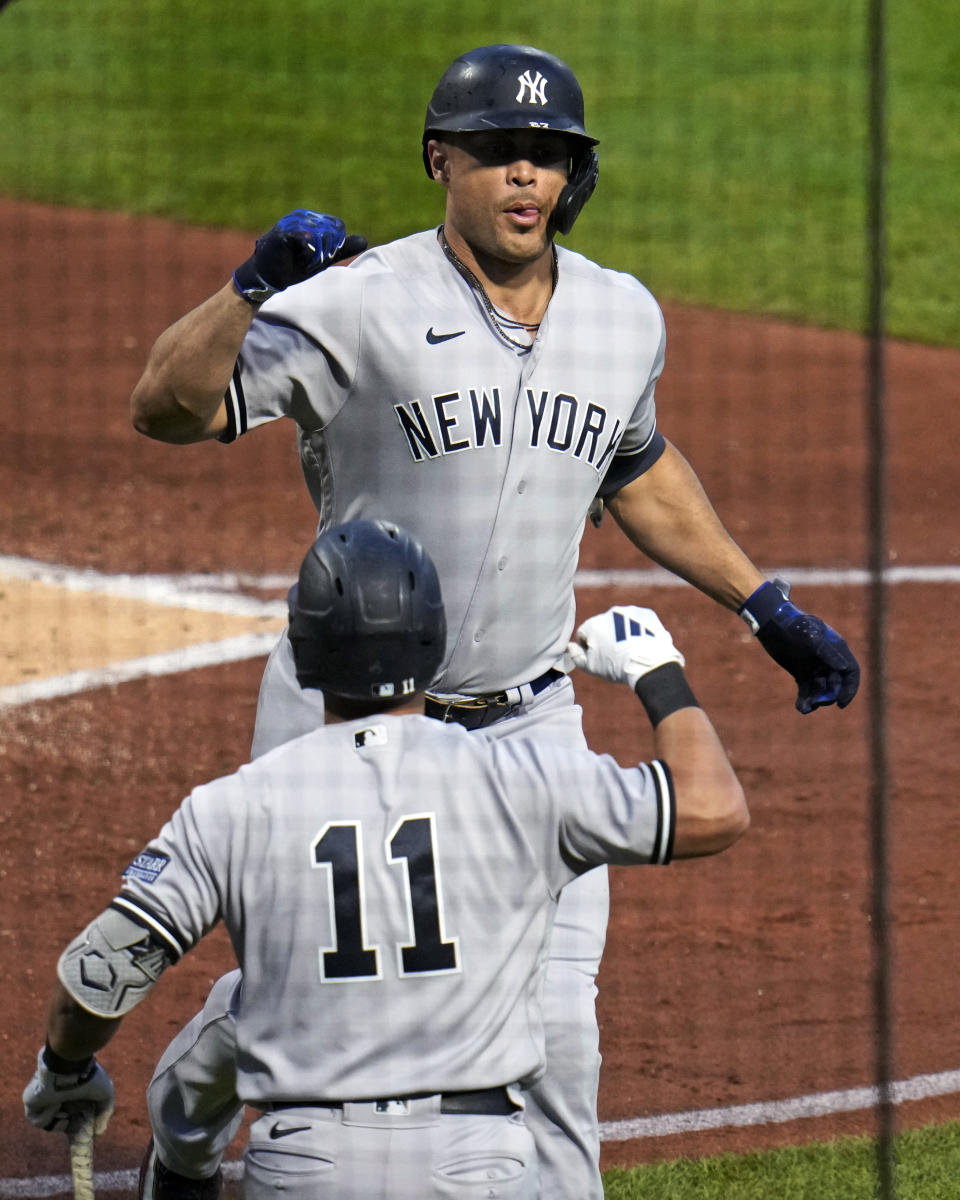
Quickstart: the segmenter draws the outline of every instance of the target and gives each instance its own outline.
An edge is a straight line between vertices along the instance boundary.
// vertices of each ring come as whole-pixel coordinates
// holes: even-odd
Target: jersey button
[[[484,633],[483,629],[478,629],[475,633],[473,639],[475,643],[479,643],[483,639]]]
[[[504,556],[499,559],[497,565],[497,569],[502,572],[505,568],[507,564],[508,559]]]
[[[523,494],[525,491],[527,486],[526,481],[522,480],[517,484],[517,490],[518,494]]]

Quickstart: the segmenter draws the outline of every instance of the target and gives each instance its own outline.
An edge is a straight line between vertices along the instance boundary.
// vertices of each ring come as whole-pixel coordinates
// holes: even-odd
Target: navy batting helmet
[[[444,656],[446,644],[446,621],[436,569],[428,554],[410,534],[385,521],[355,520],[336,527],[318,536],[302,563],[297,584],[290,592],[288,634],[293,650],[298,682],[304,687],[314,687],[351,700],[390,699],[422,690],[431,682]]]
[[[554,231],[567,234],[596,185],[600,165],[593,148],[598,142],[585,131],[583,93],[574,73],[566,63],[551,54],[528,45],[496,44],[473,49],[458,57],[442,76],[427,107],[422,142],[423,159],[428,176],[434,178],[426,148],[429,140],[453,132],[478,132],[493,129],[545,130],[567,135],[571,146],[571,176],[550,219]]]

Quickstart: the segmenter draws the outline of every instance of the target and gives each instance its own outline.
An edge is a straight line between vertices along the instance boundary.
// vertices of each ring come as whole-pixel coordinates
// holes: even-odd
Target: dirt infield
[[[661,871],[614,871],[612,916],[599,996],[604,1059],[600,1118],[610,1121],[864,1086],[873,1080],[867,693],[848,710],[796,715],[790,682],[750,640],[746,628],[687,587],[640,595],[599,588],[578,593],[581,615],[623,599],[655,603],[687,655],[692,682],[720,728],[748,794],[754,827],[730,854]],[[0,202],[0,260],[7,264],[8,310],[0,329],[4,455],[0,461],[0,553],[113,573],[292,572],[314,527],[290,429],[277,424],[231,446],[163,447],[137,437],[130,427],[126,401],[152,340],[169,321],[214,290],[249,249],[249,237],[155,221]],[[116,686],[0,711],[0,869],[7,1084],[0,1109],[0,1180],[66,1171],[66,1148],[24,1123],[19,1097],[41,1037],[43,1006],[60,947],[113,893],[119,871],[195,783],[232,769],[246,758],[262,661],[252,661]],[[866,558],[864,346],[858,337],[666,305],[669,355],[658,395],[661,428],[694,463],[725,522],[764,567],[858,568]],[[960,920],[952,892],[960,819],[954,792],[958,591],[954,583],[903,582],[889,589],[888,685],[896,1078],[960,1068],[960,1001],[952,972]],[[892,566],[960,565],[959,483],[949,448],[960,435],[958,352],[893,343],[889,351],[889,547]],[[97,1170],[135,1167],[147,1137],[142,1092],[156,1056],[231,959],[226,939],[218,933],[171,973],[102,1057],[117,1081],[120,1108],[97,1153]],[[4,682],[91,661],[84,640],[95,641],[94,661],[150,652],[115,610],[78,624],[74,597],[24,594],[1,577]],[[778,1144],[874,1128],[868,1111],[775,1125],[605,1143],[604,1166]],[[642,722],[595,680],[577,683],[590,744],[629,763],[649,748]],[[867,630],[864,590],[837,580],[795,589],[798,601],[836,624],[863,655]],[[586,568],[648,566],[609,523],[586,531],[580,564]],[[903,1123],[960,1117],[960,1095],[902,1106]]]

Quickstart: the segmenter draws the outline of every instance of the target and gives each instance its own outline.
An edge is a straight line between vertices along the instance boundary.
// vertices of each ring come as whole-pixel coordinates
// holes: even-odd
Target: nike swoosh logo
[[[432,326],[426,334],[426,339],[428,344],[435,345],[466,334],[466,330],[440,334],[435,332]]]
[[[274,1123],[269,1132],[269,1136],[271,1140],[275,1140],[300,1132],[310,1131],[311,1126],[289,1127],[283,1127],[278,1123]]]

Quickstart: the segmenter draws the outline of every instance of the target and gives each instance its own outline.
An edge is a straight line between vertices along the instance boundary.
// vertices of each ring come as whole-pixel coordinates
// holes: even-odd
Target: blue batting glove
[[[770,657],[793,676],[799,686],[795,706],[800,713],[806,714],[819,707],[835,703],[842,709],[852,701],[859,687],[860,673],[859,664],[842,637],[821,619],[800,610],[788,600],[789,586],[780,580],[762,584],[739,609],[739,614],[751,627],[758,640]]]
[[[234,271],[233,280],[239,294],[252,305],[258,305],[285,288],[304,281],[341,259],[361,253],[367,246],[366,239],[358,235],[347,236],[343,221],[337,217],[299,208],[281,218],[269,231],[257,240],[253,255]]]

